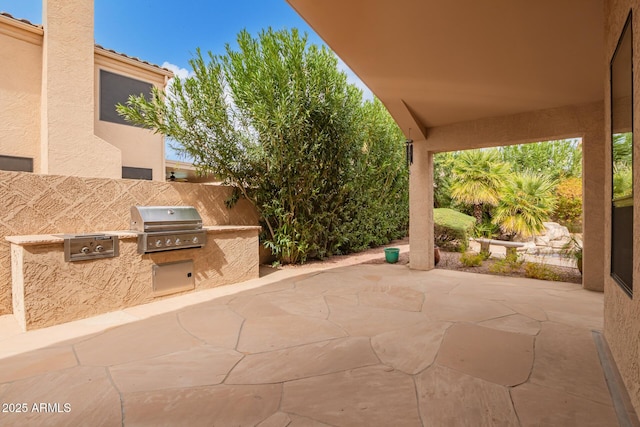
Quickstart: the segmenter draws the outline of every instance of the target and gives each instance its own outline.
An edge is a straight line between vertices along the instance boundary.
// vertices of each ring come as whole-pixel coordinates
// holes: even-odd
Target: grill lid
[[[202,229],[202,220],[196,209],[190,206],[131,206],[131,230],[142,232],[176,231],[189,230],[197,230]]]

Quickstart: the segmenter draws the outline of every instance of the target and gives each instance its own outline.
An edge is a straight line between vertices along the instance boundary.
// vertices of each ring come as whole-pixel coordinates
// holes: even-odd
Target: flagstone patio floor
[[[423,272],[396,265],[356,265],[324,270],[282,270],[249,283],[180,296],[95,318],[26,333],[17,332],[9,315],[0,320],[0,426],[59,425],[84,426],[485,426],[614,426],[618,424],[591,331],[602,329],[603,294],[581,290],[580,285],[437,270]]]

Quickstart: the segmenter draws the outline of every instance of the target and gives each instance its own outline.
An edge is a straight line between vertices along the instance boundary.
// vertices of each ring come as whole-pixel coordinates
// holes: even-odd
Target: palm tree
[[[555,207],[556,200],[554,194],[555,182],[544,176],[530,172],[526,172],[514,176],[511,184],[502,189],[500,201],[494,212],[492,222],[500,227],[505,233],[519,234],[524,237],[528,237],[538,233],[544,229],[543,222],[548,219],[549,215]]]
[[[499,153],[495,148],[488,150],[471,150],[462,152],[456,159],[452,169],[453,175],[453,181],[451,185],[451,197],[460,202],[473,205],[474,215],[478,224],[482,222],[483,205],[496,206],[500,199],[500,190],[505,184],[510,173],[508,164],[501,161]]]

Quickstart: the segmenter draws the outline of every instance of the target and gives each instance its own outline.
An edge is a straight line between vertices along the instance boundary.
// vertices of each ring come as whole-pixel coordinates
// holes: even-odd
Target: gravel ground
[[[405,265],[409,263],[409,240],[406,238],[394,241],[387,245],[348,255],[333,256],[322,260],[314,260],[301,265],[288,265],[280,267],[285,269],[296,268],[314,268],[325,269],[357,264],[385,264],[384,248],[389,247],[396,247],[400,249],[400,253],[398,261],[398,265]],[[470,272],[484,274],[497,274],[490,271],[491,266],[498,260],[491,258],[483,262],[481,266],[475,267],[466,267],[460,261],[461,253],[455,252],[447,252],[440,250],[441,258],[439,263],[435,268]],[[576,268],[548,265],[546,266],[559,277],[560,281],[574,283],[582,283],[582,278],[580,273]],[[524,268],[507,273],[501,275],[516,277],[525,277]]]
[[[455,252],[448,252],[440,251],[441,255],[441,261],[435,268],[470,272],[484,274],[498,274],[490,271],[491,266],[498,260],[491,258],[483,262],[481,266],[475,267],[465,267],[460,261],[461,253]],[[559,281],[582,284],[582,276],[577,268],[556,266],[552,265],[546,265],[548,269],[554,273],[559,277]],[[514,277],[525,277],[524,268],[504,274],[499,274]]]

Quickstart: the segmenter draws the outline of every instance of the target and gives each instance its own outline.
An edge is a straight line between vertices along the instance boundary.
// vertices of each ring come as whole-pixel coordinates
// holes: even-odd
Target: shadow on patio
[[[0,338],[0,401],[6,404],[26,403],[27,413],[0,413],[0,425],[80,425],[361,426],[546,425],[569,426],[618,426],[591,330],[602,330],[602,294],[581,290],[580,285],[436,270],[421,272],[397,265],[356,265],[320,271],[303,270],[278,272],[257,280],[271,283],[172,311],[181,297],[188,304],[207,299],[205,291],[117,312],[125,321],[151,314],[155,316],[18,354],[20,346],[27,348],[28,336],[51,336],[53,328]],[[48,411],[35,412],[33,404],[50,403]],[[74,328],[63,325],[54,331],[60,337]],[[226,289],[243,289],[236,284]]]

